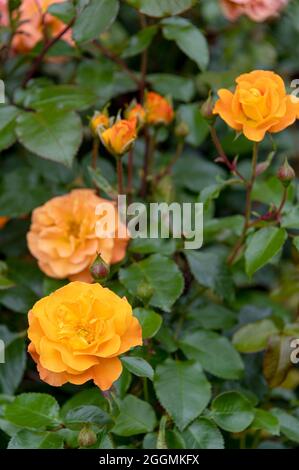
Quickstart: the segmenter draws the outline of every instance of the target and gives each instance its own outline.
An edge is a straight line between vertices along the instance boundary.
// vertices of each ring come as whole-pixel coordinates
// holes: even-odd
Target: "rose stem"
[[[121,157],[116,157],[117,159],[117,170],[118,188],[118,194],[121,195],[123,194],[123,168],[122,161]]]

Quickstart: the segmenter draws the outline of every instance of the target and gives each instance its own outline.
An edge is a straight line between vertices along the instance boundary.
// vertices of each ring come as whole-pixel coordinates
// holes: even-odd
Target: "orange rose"
[[[96,207],[103,202],[113,205],[113,203],[97,196],[93,190],[83,189],[74,190],[69,194],[53,198],[45,204],[33,211],[31,228],[27,236],[27,240],[29,249],[38,262],[40,269],[46,274],[51,277],[60,279],[67,278],[71,280],[83,280],[87,282],[93,282],[88,269],[99,252],[106,263],[112,264],[121,261],[125,256],[128,239],[106,238],[99,238],[96,233],[96,224],[100,217],[96,215]]]
[[[141,127],[143,126],[146,118],[146,114],[144,109],[142,105],[138,103],[135,103],[126,110],[125,115],[126,119],[131,120],[137,120],[138,126]]]
[[[106,130],[100,132],[100,136],[102,141],[104,145],[111,154],[117,156],[121,156],[127,152],[131,147],[137,137],[136,120],[137,119],[131,120],[122,119],[117,121],[113,126]]]
[[[14,50],[22,53],[30,51],[37,43],[43,39],[43,30],[45,25],[49,37],[57,36],[65,27],[65,24],[57,18],[45,12],[51,4],[64,2],[64,0],[23,0],[19,9],[20,15],[20,25],[18,28],[17,32],[14,36],[12,45]],[[70,29],[63,37],[62,39],[72,44],[71,33]]]
[[[103,127],[104,128],[108,128],[109,126],[109,117],[107,113],[105,112],[95,112],[94,115],[91,120],[90,123],[92,130],[95,134]]]
[[[252,141],[258,142],[262,140],[267,132],[274,133],[281,131],[295,122],[297,113],[298,106],[290,95],[287,95],[283,80],[274,72],[261,70],[241,75],[236,80],[237,86],[234,93],[226,89],[221,89],[218,91],[219,99],[216,103],[213,112],[215,114],[219,114],[224,121],[231,127],[239,132],[243,132],[246,137]]]
[[[29,323],[28,336],[31,342],[28,347],[28,351],[37,365],[38,371],[42,380],[53,386],[60,386],[68,382],[79,385],[91,380],[102,390],[108,390],[121,374],[122,366],[118,356],[135,346],[142,345],[142,331],[138,320],[133,316],[131,307],[125,298],[118,297],[114,292],[97,284],[88,284],[81,282],[72,282],[37,302],[29,313]]]
[[[9,218],[0,216],[0,229],[3,228],[6,223],[7,223],[8,219]]]
[[[167,125],[171,123],[174,118],[174,111],[172,107],[169,102],[165,98],[158,94],[154,92],[147,92],[144,106],[146,113],[146,123],[156,125],[162,124]]]

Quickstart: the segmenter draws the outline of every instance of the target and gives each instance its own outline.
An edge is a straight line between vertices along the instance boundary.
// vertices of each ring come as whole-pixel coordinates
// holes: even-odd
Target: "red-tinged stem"
[[[28,72],[23,81],[22,85],[23,89],[26,85],[33,77],[37,71],[49,49],[55,45],[74,24],[75,18],[73,18],[68,25],[65,26],[62,31],[46,43],[43,48],[41,52],[36,58],[33,62],[31,67]]]
[[[254,143],[252,158],[252,166],[251,177],[247,184],[246,198],[245,219],[244,225],[242,233],[240,237],[228,258],[228,264],[232,264],[238,255],[242,247],[247,235],[248,230],[250,226],[251,209],[252,207],[251,196],[256,176],[256,170],[258,155],[258,144]]]
[[[134,158],[134,151],[133,147],[132,147],[129,152],[128,157],[128,182],[127,191],[129,200],[129,204],[131,202],[133,191],[133,178]]]

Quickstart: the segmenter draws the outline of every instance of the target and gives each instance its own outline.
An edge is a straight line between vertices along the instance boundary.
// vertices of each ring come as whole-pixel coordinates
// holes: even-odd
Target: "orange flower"
[[[146,123],[156,125],[162,124],[167,125],[171,123],[174,118],[174,111],[167,99],[158,94],[154,92],[147,92],[144,106],[146,113]]]
[[[137,138],[136,119],[130,120],[122,119],[117,121],[113,126],[106,130],[100,133],[101,140],[109,152],[113,155],[117,156],[121,156],[128,151],[136,139]]]
[[[118,297],[114,292],[97,284],[89,284],[81,282],[72,282],[37,302],[29,313],[29,323],[28,336],[31,342],[28,351],[37,365],[38,371],[42,380],[53,386],[60,386],[68,382],[79,385],[91,380],[102,390],[108,390],[121,374],[122,366],[118,356],[135,346],[142,345],[142,329],[137,319],[133,316],[131,307],[125,298]]]
[[[296,119],[298,106],[292,96],[286,94],[284,83],[280,76],[270,71],[260,70],[241,75],[236,80],[237,86],[234,93],[226,89],[221,89],[218,91],[219,99],[216,103],[213,112],[215,114],[219,114],[222,119],[231,127],[239,132],[243,132],[246,137],[252,141],[258,142],[262,140],[267,132],[274,133],[281,131],[292,124]]]
[[[95,134],[103,127],[104,128],[108,128],[109,126],[109,117],[107,113],[105,112],[95,112],[94,115],[91,120],[90,123],[92,130]]]
[[[12,45],[14,50],[22,53],[30,51],[37,43],[43,39],[43,28],[46,27],[47,34],[52,37],[60,33],[65,28],[65,24],[55,17],[45,12],[52,3],[61,3],[65,0],[23,0],[19,9],[20,15],[20,24],[16,33],[14,36]],[[4,21],[8,24],[7,5],[7,0],[4,0],[0,6]],[[70,29],[63,37],[62,39],[72,44],[71,33]],[[6,12],[3,11],[5,7]]]
[[[83,280],[87,282],[92,282],[92,278],[89,272],[89,268],[99,252],[106,263],[112,264],[121,261],[125,256],[128,238],[99,238],[96,233],[96,224],[100,217],[96,215],[96,207],[103,202],[113,205],[113,203],[97,196],[93,190],[82,189],[74,190],[69,194],[53,198],[45,204],[33,211],[31,228],[27,236],[28,247],[33,256],[37,258],[40,269],[46,274],[51,277],[60,279],[67,278],[71,280]]]
[[[0,229],[3,228],[6,223],[7,223],[8,219],[7,217],[0,216]]]
[[[146,114],[144,109],[142,105],[138,103],[136,103],[126,109],[125,115],[126,119],[131,120],[137,120],[138,126],[141,127],[143,126],[146,118]]]

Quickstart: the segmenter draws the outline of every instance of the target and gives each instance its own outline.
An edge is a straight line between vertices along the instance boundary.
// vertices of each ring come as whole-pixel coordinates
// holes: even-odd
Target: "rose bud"
[[[214,121],[215,119],[215,117],[213,113],[214,106],[213,104],[213,100],[211,96],[209,96],[205,102],[202,105],[200,109],[202,115],[206,120],[210,121]]]
[[[136,126],[137,122],[136,119],[132,120],[120,119],[114,125],[100,133],[100,137],[103,144],[111,154],[117,157],[120,157],[130,150],[137,137],[137,131]]]
[[[108,264],[104,261],[100,254],[98,254],[95,260],[91,266],[90,268],[90,272],[93,278],[96,282],[105,281],[108,277],[110,272],[110,268]]]
[[[98,112],[96,111],[90,121],[90,126],[94,135],[97,135],[98,131],[102,128],[108,128],[109,126],[109,117],[106,111],[102,112]]]
[[[91,429],[88,427],[86,426],[82,428],[78,436],[78,443],[80,447],[89,447],[95,444],[97,440],[97,436],[95,432]]]
[[[153,125],[169,125],[173,121],[174,117],[174,112],[173,108],[168,100],[160,95],[154,92],[148,92],[146,95],[145,102],[144,106],[146,114],[146,123]]]
[[[277,175],[279,179],[285,187],[288,187],[292,180],[296,177],[294,169],[289,165],[287,158],[285,158],[285,162],[284,163],[279,169]]]
[[[137,124],[138,128],[140,128],[144,125],[146,117],[146,114],[144,109],[142,105],[138,103],[134,102],[132,102],[130,106],[127,109],[125,113],[125,118],[128,120],[137,120]]]
[[[184,138],[183,139],[187,137],[189,133],[189,127],[186,122],[182,121],[178,123],[175,129],[175,133],[177,137],[182,138]]]

